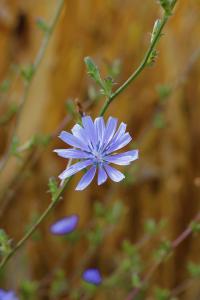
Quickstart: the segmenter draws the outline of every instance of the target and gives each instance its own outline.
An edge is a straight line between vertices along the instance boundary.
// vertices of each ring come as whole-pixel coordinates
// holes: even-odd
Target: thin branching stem
[[[66,0],[59,0],[57,6],[56,10],[51,22],[50,23],[49,28],[45,33],[44,37],[39,50],[32,66],[33,74],[29,80],[25,82],[24,90],[18,109],[16,113],[16,121],[12,135],[10,141],[11,139],[10,144],[6,153],[3,159],[1,160],[0,165],[0,171],[2,172],[4,169],[8,161],[10,156],[12,143],[13,139],[16,134],[18,128],[18,124],[20,119],[20,113],[28,99],[30,90],[31,88],[31,84],[38,70],[45,55],[50,39],[55,28],[63,8],[65,1]]]
[[[141,283],[141,286],[139,287],[134,288],[128,295],[125,300],[135,300],[136,298],[139,294],[142,289],[148,282],[158,268],[171,252],[172,251],[174,250],[182,243],[193,233],[193,229],[191,225],[194,222],[199,222],[200,220],[200,212],[197,213],[197,214],[191,221],[185,230],[171,243],[171,249],[170,253],[166,253],[162,258],[162,259],[155,263],[150,269],[144,277]]]
[[[63,185],[62,185],[54,196],[48,207],[46,209],[41,215],[38,219],[31,227],[24,236],[16,245],[8,254],[8,255],[4,257],[0,264],[0,271],[9,260],[16,252],[32,235],[36,230],[41,223],[47,216],[52,210],[60,200],[63,193],[67,185],[70,180],[70,178],[69,178],[67,179],[66,179]]]
[[[111,96],[112,97],[108,98],[100,112],[99,116],[103,116],[108,108],[111,102],[128,87],[130,83],[134,81],[141,73],[146,66],[147,63],[150,56],[151,56],[152,52],[155,48],[163,29],[169,18],[169,15],[165,14],[164,15],[161,21],[160,26],[149,48],[146,53],[142,62],[136,71],[129,77],[125,83],[120,86]],[[68,183],[72,177],[71,177],[67,179],[66,179],[53,197],[53,200],[42,214],[37,221],[29,230],[26,234],[17,244],[11,251],[2,261],[0,265],[0,270],[4,267],[11,257],[15,254],[17,250],[25,244],[25,243],[32,235],[38,227],[52,210],[59,201]],[[61,8],[64,2],[65,1],[60,1]],[[46,49],[48,42],[45,46],[45,50]],[[54,27],[56,23],[57,22],[55,22]]]
[[[165,13],[164,14],[161,20],[159,28],[156,33],[144,57],[140,65],[139,66],[130,76],[114,93],[112,93],[110,97],[105,101],[104,105],[101,110],[100,115],[103,116],[108,107],[114,99],[126,89],[141,73],[144,70],[148,63],[148,61],[152,54],[155,49],[161,35],[164,27],[168,20],[170,16],[169,14]],[[178,0],[175,0],[172,5],[173,8]]]

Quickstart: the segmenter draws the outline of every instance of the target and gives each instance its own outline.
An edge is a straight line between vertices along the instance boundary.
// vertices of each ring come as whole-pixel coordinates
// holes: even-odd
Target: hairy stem
[[[24,236],[8,254],[8,255],[4,257],[4,258],[0,264],[0,271],[8,261],[23,244],[29,239],[36,230],[41,223],[47,216],[52,210],[54,208],[61,198],[61,196],[67,185],[70,180],[70,178],[69,177],[59,189],[55,196],[52,198],[54,198],[46,209],[41,215],[38,219],[28,231]]]
[[[158,30],[145,55],[140,65],[123,84],[113,93],[111,95],[105,102],[104,105],[101,110],[100,115],[103,116],[108,107],[114,99],[126,89],[141,73],[145,68],[152,53],[154,51],[158,41],[162,33],[162,31],[170,16],[171,15],[169,15],[165,13],[161,21],[160,26]]]

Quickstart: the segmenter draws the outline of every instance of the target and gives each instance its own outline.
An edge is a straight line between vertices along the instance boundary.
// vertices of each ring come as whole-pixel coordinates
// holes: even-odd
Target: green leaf
[[[108,77],[104,79],[104,86],[101,90],[100,92],[102,92],[100,93],[108,97],[109,98],[111,96],[112,92],[112,88],[114,83],[112,78],[110,77]]]
[[[153,42],[155,37],[158,33],[158,32],[160,29],[161,24],[161,20],[159,19],[157,19],[154,24],[153,30],[151,36],[151,44]]]
[[[46,20],[41,19],[43,18],[38,18],[36,22],[37,27],[45,33],[50,33],[51,30],[49,26],[45,21]]]
[[[11,240],[4,230],[2,229],[0,229],[0,256],[3,257],[9,254],[11,250]]]
[[[132,256],[136,254],[137,253],[137,249],[136,248],[130,241],[126,240],[124,240],[122,244],[122,249],[128,256]]]
[[[172,11],[172,0],[158,0],[158,1],[160,4],[162,8],[163,8],[167,15],[171,15]]]
[[[156,300],[169,300],[170,296],[170,291],[167,289],[160,288],[156,288],[154,293],[155,299]]]
[[[162,129],[165,128],[166,124],[166,119],[165,121],[164,114],[161,112],[157,112],[154,118],[153,122],[153,126],[158,129]]]
[[[141,279],[140,278],[138,274],[136,273],[134,273],[131,278],[132,286],[136,288],[140,288],[142,285]]]
[[[123,207],[124,209],[122,202],[120,201],[116,201],[110,209],[108,210],[107,211],[105,218],[106,222],[110,224],[115,224],[119,222],[120,216],[121,218],[123,211]]]
[[[113,77],[114,78],[115,78],[120,74],[121,70],[121,68],[122,64],[120,59],[115,59],[111,64],[107,65],[107,68],[109,76]]]
[[[167,85],[168,84],[164,84],[162,85],[158,85],[156,86],[156,90],[158,94],[161,101],[163,101],[167,99],[171,94],[172,93],[172,89],[171,86]]]
[[[49,180],[48,184],[49,190],[51,194],[52,198],[52,201],[56,200],[55,199],[56,194],[58,190],[58,187],[56,179],[54,177],[50,177],[52,178],[49,178]]]
[[[26,82],[30,82],[32,79],[35,72],[35,69],[33,64],[31,64],[21,69],[21,74],[24,79]]]
[[[87,72],[89,75],[100,87],[104,89],[104,84],[102,79],[101,78],[100,73],[98,68],[91,58],[89,57],[85,57],[84,59],[85,65],[86,63]]]
[[[94,204],[94,212],[96,217],[99,218],[99,217],[101,218],[105,216],[106,212],[106,208],[102,202],[98,201],[97,200]]]
[[[4,125],[12,119],[12,118],[16,113],[18,111],[18,107],[19,107],[16,103],[12,103],[8,109],[7,112],[6,112],[1,116],[0,117],[0,125]]]
[[[171,244],[171,242],[167,240],[163,241],[162,241],[158,249],[154,252],[154,256],[156,260],[157,261],[161,261],[169,254],[172,249]]]
[[[157,231],[157,225],[154,219],[149,219],[145,222],[144,226],[145,232],[150,235],[154,235]]]
[[[82,286],[86,294],[90,295],[88,296],[93,296],[96,292],[97,288],[98,287],[93,284],[88,282],[83,281],[82,284]]]
[[[158,53],[156,49],[153,49],[152,52],[151,52],[149,57],[147,61],[147,66],[149,66],[149,67],[153,65],[155,62],[158,55]]]
[[[50,291],[50,297],[54,299],[58,299],[59,297],[60,296],[68,290],[69,286],[69,284],[66,278],[65,273],[62,269],[59,269],[54,276],[51,286]]]
[[[20,290],[21,298],[19,299],[26,300],[36,300],[37,298],[37,293],[39,285],[38,284],[36,281],[23,280],[20,285]]]
[[[73,116],[77,115],[76,114],[76,108],[75,103],[73,99],[68,99],[65,103],[66,108],[69,114]]]
[[[200,264],[192,263],[194,262],[189,262],[187,266],[187,269],[191,276],[191,277],[196,278],[200,278]]]
[[[97,225],[94,229],[88,232],[87,233],[87,238],[92,246],[96,247],[97,246],[102,242],[104,234],[102,228],[101,228]]]
[[[18,148],[20,143],[19,138],[15,135],[14,135],[12,140],[11,142],[11,146],[10,151],[11,155],[13,155],[19,157]]]
[[[10,80],[7,79],[3,80],[3,81],[0,85],[0,92],[2,93],[6,93],[7,92],[9,88],[11,83]]]
[[[192,232],[195,233],[200,233],[200,222],[193,221],[190,226],[191,226]]]

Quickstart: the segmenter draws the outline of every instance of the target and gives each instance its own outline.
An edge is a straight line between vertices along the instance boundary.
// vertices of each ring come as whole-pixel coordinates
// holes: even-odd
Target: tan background
[[[80,193],[74,191],[78,175],[74,178],[70,187],[65,193],[64,200],[41,227],[42,240],[38,242],[30,241],[26,245],[9,264],[5,286],[17,289],[21,279],[28,277],[40,280],[55,266],[61,255],[67,249],[60,242],[56,243],[48,233],[48,226],[57,217],[76,212],[80,215],[80,228],[86,226],[90,220],[92,204],[96,199],[104,201],[107,196],[110,202],[120,199],[124,202],[126,213],[117,226],[111,236],[106,237],[93,258],[107,276],[111,273],[123,239],[128,238],[132,241],[137,241],[143,237],[143,224],[146,218],[168,219],[165,235],[170,239],[174,239],[185,227],[199,209],[199,195],[198,178],[200,174],[200,128],[199,124],[200,112],[200,86],[199,82],[200,70],[199,56],[200,48],[200,2],[196,0],[183,0],[178,3],[174,15],[164,30],[165,34],[159,45],[159,56],[155,65],[145,70],[138,80],[116,99],[106,114],[115,116],[127,123],[140,151],[140,157],[136,182],[131,185],[118,184],[111,189],[109,183],[100,188],[93,184],[86,190]],[[105,76],[105,61],[110,63],[115,59],[122,59],[122,70],[116,81],[121,84],[139,64],[148,45],[150,34],[154,22],[161,12],[155,0],[142,1],[138,0],[66,0],[66,4],[43,61],[33,81],[28,99],[21,114],[18,130],[18,134],[22,143],[38,132],[47,133],[54,131],[66,114],[65,101],[69,98],[77,98],[84,103],[88,100],[88,87],[91,83],[86,74],[83,58],[88,55],[93,57]],[[43,35],[35,24],[36,18],[41,17],[48,21],[55,12],[56,0],[6,0],[0,0],[0,79],[12,78],[12,86],[9,92],[1,97],[1,110],[4,114],[10,103],[18,102],[24,88],[13,66],[17,64],[27,64],[33,61],[41,42]],[[56,139],[42,153],[41,157],[30,171],[4,210],[2,218],[2,225],[14,240],[18,240],[22,235],[25,226],[31,217],[31,212],[39,213],[48,205],[47,183],[50,176],[55,176],[63,169],[65,162],[52,153],[52,149],[62,144]],[[198,237],[187,239],[167,262],[163,264],[154,277],[155,282],[160,286],[173,288],[186,277],[185,266],[189,259],[199,262],[200,245]],[[168,83],[176,86],[172,94],[161,108],[164,112],[166,126],[161,129],[154,128],[152,118],[160,108],[158,95],[155,86]],[[15,177],[21,166],[20,160],[13,158],[8,161],[0,180],[0,188],[5,192]],[[85,241],[81,241],[70,254],[70,259],[65,261],[68,276],[82,259],[87,247]],[[0,143],[2,155],[6,149],[13,126],[12,122],[0,128]],[[198,281],[179,299],[200,299],[200,287]],[[102,101],[96,107],[88,112],[93,116],[97,116]],[[111,299],[106,292],[100,292],[98,299]],[[126,293],[118,291],[119,299],[123,299]],[[29,262],[23,267],[24,258]],[[150,250],[154,245],[149,245]]]

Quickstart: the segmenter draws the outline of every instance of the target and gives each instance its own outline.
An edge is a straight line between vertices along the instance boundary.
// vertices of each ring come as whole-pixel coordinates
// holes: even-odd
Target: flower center
[[[94,157],[96,161],[96,162],[101,163],[99,162],[103,162],[103,158],[102,153],[98,153],[100,152],[94,150],[93,153]]]

